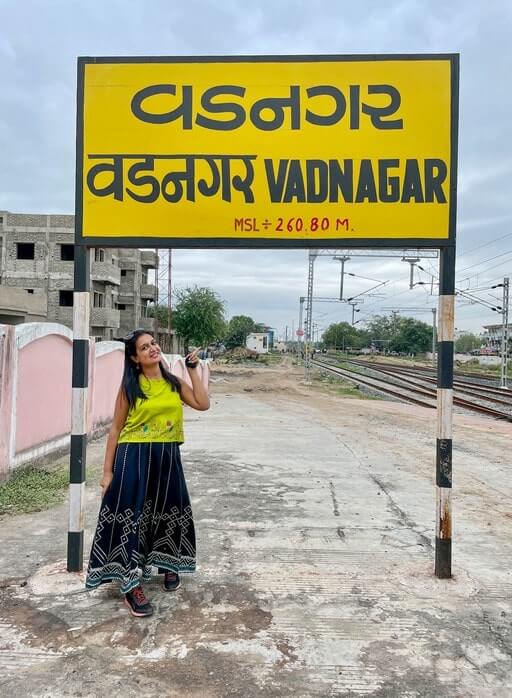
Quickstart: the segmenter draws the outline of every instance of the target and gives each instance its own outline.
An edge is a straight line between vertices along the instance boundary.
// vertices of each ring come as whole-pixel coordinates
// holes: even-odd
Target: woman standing
[[[210,408],[208,395],[196,371],[198,360],[194,352],[186,356],[186,364],[193,388],[167,370],[161,360],[161,350],[152,334],[139,328],[125,337],[125,360],[122,384],[117,397],[113,419],[107,440],[102,481],[102,501],[86,579],[86,588],[95,588],[104,583],[119,579],[126,604],[135,617],[151,616],[153,609],[143,590],[139,576],[140,568],[143,582],[150,580],[152,565],[164,573],[164,590],[171,591],[180,585],[179,572],[195,572],[195,537],[193,517],[181,462],[179,446],[184,441],[182,401],[198,411]]]

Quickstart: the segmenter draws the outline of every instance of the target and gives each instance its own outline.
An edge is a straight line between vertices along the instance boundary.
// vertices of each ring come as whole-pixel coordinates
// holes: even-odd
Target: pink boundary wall
[[[0,480],[6,478],[12,470],[23,464],[44,456],[69,445],[71,425],[71,393],[72,333],[67,327],[52,323],[27,323],[16,326],[0,325]],[[88,413],[87,423],[89,435],[109,424],[113,414],[114,406],[122,375],[124,356],[124,345],[119,342],[91,342],[89,362]],[[172,372],[190,384],[190,379],[182,357],[169,355],[164,357]],[[208,362],[201,362],[198,368],[204,385],[208,387],[210,371]]]
[[[62,335],[50,334],[34,340],[18,350],[15,450],[16,454],[70,433],[71,421],[69,406],[71,399],[71,341]]]

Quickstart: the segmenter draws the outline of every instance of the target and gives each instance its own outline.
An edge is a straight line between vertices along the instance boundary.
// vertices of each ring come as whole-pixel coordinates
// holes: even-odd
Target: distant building
[[[0,285],[0,324],[10,324],[14,325],[29,322],[44,322],[47,318],[47,296],[43,289],[38,289],[30,292],[22,288],[4,286]]]
[[[74,272],[74,215],[58,215],[15,214],[0,210],[0,320],[10,324],[38,320],[57,322],[72,328]],[[147,316],[149,303],[157,300],[157,287],[148,283],[148,270],[158,268],[158,255],[154,252],[128,249],[96,248],[91,252],[91,301],[90,334],[100,340],[109,340],[127,330],[142,326],[153,330],[155,321]]]
[[[248,334],[246,341],[246,347],[250,350],[256,352],[260,354],[265,354],[269,352],[269,338],[267,332],[261,333],[257,333],[256,332]]]
[[[482,336],[487,349],[499,353],[501,352],[502,342],[503,324],[484,325],[485,334]],[[512,326],[510,323],[507,327],[508,342],[509,350],[510,352],[510,344],[512,341],[511,335],[512,331]]]
[[[121,279],[118,295],[118,302],[117,306],[120,312],[120,325],[121,333],[125,334],[136,327],[145,329],[153,332],[157,330],[155,318],[148,317],[149,307],[158,302],[158,289],[156,285],[148,282],[148,274],[149,270],[158,268],[158,254],[151,250],[144,251],[131,248],[117,250]]]

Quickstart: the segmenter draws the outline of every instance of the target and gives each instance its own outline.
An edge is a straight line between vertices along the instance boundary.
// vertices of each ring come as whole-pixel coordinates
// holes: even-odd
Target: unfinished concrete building
[[[74,239],[74,215],[58,215],[14,214],[0,210],[0,319],[11,324],[36,320],[54,321],[72,328]],[[148,271],[158,267],[158,257],[155,252],[142,252],[138,250],[121,250],[113,248],[95,248],[91,256],[91,309],[90,334],[97,339],[108,340],[129,329],[148,324],[147,329],[154,329],[154,320],[146,318],[148,305],[156,299],[156,287],[148,282]]]
[[[120,314],[120,324],[121,332],[125,333],[136,328],[140,328],[156,332],[156,319],[148,316],[149,308],[158,301],[158,288],[149,277],[149,271],[158,269],[158,256],[156,252],[151,250],[125,249],[117,249],[121,280],[119,291],[118,306]]]

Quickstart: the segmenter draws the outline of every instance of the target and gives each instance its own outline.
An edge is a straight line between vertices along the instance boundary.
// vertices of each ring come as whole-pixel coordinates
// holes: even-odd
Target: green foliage
[[[375,315],[366,324],[366,328],[371,342],[376,340],[376,344],[378,348],[385,346],[387,342],[390,342],[397,331],[400,318],[397,316],[385,316]]]
[[[397,323],[398,327],[398,331],[393,337],[389,345],[391,351],[410,353],[416,354],[425,352],[430,350],[432,346],[432,327],[425,323],[411,318],[399,318]]]
[[[226,325],[224,319],[224,304],[217,294],[209,288],[195,286],[179,290],[176,294],[176,303],[172,318],[172,326],[185,343],[203,347],[218,339],[222,338],[225,333]]]
[[[375,348],[391,351],[416,354],[431,350],[432,344],[432,329],[431,325],[413,318],[401,316],[397,313],[387,316],[373,316],[366,325],[369,341],[369,345],[374,344]]]
[[[158,326],[164,328],[168,328],[169,324],[168,311],[168,307],[160,305],[158,306],[150,306],[147,311],[148,317],[152,318],[156,318]]]
[[[0,485],[0,514],[16,514],[27,513],[44,510],[59,503],[63,500],[69,481],[69,475],[67,467],[51,470],[37,469],[33,467],[28,467],[14,473],[8,481]]]
[[[323,345],[327,348],[345,349],[347,348],[360,349],[367,345],[368,339],[367,333],[364,329],[360,329],[345,322],[331,324],[323,334],[322,339]]]
[[[228,324],[224,343],[227,349],[231,349],[240,346],[245,347],[248,334],[254,331],[256,326],[254,321],[251,317],[243,315],[238,315],[231,318]]]
[[[456,352],[463,353],[469,353],[480,348],[483,343],[481,338],[474,334],[470,333],[465,333],[458,338],[455,342],[455,348]]]

